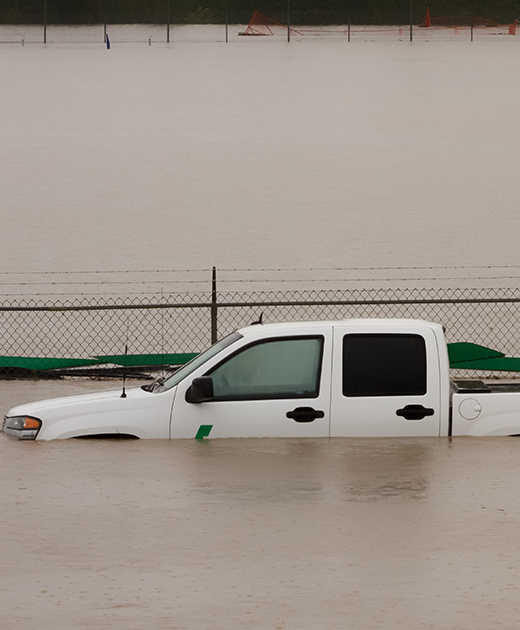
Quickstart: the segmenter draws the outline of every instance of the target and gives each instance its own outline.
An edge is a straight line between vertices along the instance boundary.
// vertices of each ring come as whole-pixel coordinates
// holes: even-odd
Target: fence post
[[[410,0],[410,42],[414,41],[413,40],[413,0]]]
[[[167,5],[167,43],[170,43],[170,0],[168,0]]]
[[[287,42],[290,42],[291,21],[290,12],[290,0],[288,0],[287,5]]]
[[[215,265],[212,269],[212,280],[211,303],[211,342],[212,344],[216,343],[218,338],[217,333],[217,292],[216,269]]]
[[[44,0],[44,42],[46,45],[47,41],[47,0]]]

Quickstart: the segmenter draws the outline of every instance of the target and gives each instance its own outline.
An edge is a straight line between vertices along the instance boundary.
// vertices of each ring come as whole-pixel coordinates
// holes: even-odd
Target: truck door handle
[[[425,417],[434,415],[434,409],[426,408],[421,405],[414,405],[410,404],[405,406],[405,407],[396,411],[396,415],[400,416],[408,420],[419,420]]]
[[[297,407],[292,411],[286,412],[286,417],[293,419],[295,422],[299,422],[304,423],[311,422],[318,418],[323,418],[326,414],[320,410],[316,410],[311,407]]]

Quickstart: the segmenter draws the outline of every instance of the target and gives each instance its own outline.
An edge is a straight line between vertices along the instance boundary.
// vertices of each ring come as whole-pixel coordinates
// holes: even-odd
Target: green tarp
[[[506,357],[504,353],[476,344],[464,342],[453,343],[448,344],[448,351],[450,363],[450,368],[457,369],[494,371],[505,371],[520,372],[520,358],[514,357]]]
[[[95,359],[82,359],[64,358],[42,357],[24,357],[0,356],[0,368],[17,368],[31,370],[43,370],[60,369],[96,365],[100,362]]]
[[[143,367],[167,365],[183,365],[195,357],[198,353],[154,353],[156,354],[124,355],[99,355],[94,358],[82,359],[69,358],[35,357],[0,356],[0,368],[15,368],[36,371],[62,369],[109,364],[131,367]],[[504,353],[476,344],[464,342],[448,343],[448,353],[451,368],[496,371],[520,371],[520,358],[514,357],[505,357]]]
[[[450,363],[450,366],[455,363],[480,360],[498,357],[505,357],[504,353],[499,352],[483,346],[471,343],[462,342],[453,343],[447,344]]]
[[[485,359],[455,363],[450,363],[450,367],[456,369],[484,370],[489,371],[505,371],[520,372],[520,358],[516,357],[507,357],[503,356],[501,357],[497,357]]]
[[[174,365],[183,365],[195,357],[197,353],[173,353],[168,354],[151,354],[129,355],[98,355],[96,357],[100,363],[111,363],[122,366],[142,367],[149,366]]]
[[[169,365],[182,365],[186,363],[197,355],[197,353],[171,353],[169,354],[121,355],[104,355],[93,358],[84,359],[41,357],[0,356],[0,369],[5,368],[24,369],[33,371],[37,371],[63,369],[101,365],[109,363],[121,366],[134,367],[139,367]]]

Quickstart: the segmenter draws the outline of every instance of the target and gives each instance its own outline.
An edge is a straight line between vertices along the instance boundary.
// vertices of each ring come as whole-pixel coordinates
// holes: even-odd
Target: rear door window
[[[343,337],[343,395],[348,397],[425,395],[427,390],[426,345],[423,337],[415,334],[350,334]]]

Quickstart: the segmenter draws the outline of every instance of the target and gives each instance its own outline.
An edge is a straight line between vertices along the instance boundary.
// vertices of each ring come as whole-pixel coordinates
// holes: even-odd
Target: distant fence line
[[[99,36],[95,39],[78,34],[76,40],[66,37],[66,43],[82,43],[107,42],[107,29],[128,26],[151,26],[154,37],[149,34],[142,42],[175,41],[174,28],[185,26],[202,25],[219,26],[219,41],[230,41],[229,25],[244,25],[239,35],[272,35],[285,36],[290,43],[292,37],[341,37],[348,41],[360,37],[394,34],[402,40],[433,38],[437,32],[450,30],[456,35],[467,30],[470,41],[474,40],[474,30],[496,34],[516,35],[518,10],[505,9],[494,15],[492,20],[474,16],[470,4],[467,12],[446,18],[430,18],[424,7],[404,2],[398,8],[380,13],[373,20],[362,11],[350,11],[347,6],[343,12],[314,9],[310,11],[290,9],[291,3],[287,3],[287,11],[268,12],[264,15],[249,10],[237,11],[226,11],[219,9],[197,8],[191,11],[176,12],[175,3],[166,2],[164,6],[126,15],[116,12],[62,13],[51,12],[39,13],[23,13],[16,11],[0,14],[0,27],[12,27],[0,39],[4,43],[16,43],[17,39],[12,33],[13,27],[24,28],[28,31],[18,40],[23,43],[48,42],[48,32],[59,33],[58,28],[80,26],[97,28]],[[129,41],[120,35],[119,42],[134,41],[132,36]]]
[[[263,312],[263,323],[283,321],[332,320],[355,318],[406,318],[431,320],[444,324],[448,342],[466,341],[488,346],[509,356],[520,356],[520,291],[513,289],[385,289],[219,293],[214,282],[211,292],[204,294],[179,293],[152,298],[129,297],[111,300],[105,297],[55,300],[51,303],[16,300],[4,301],[0,309],[0,375],[9,377],[38,375],[40,358],[42,371],[54,365],[50,359],[80,363],[96,357],[122,356],[126,352],[134,358],[132,365],[139,365],[138,355],[155,357],[155,367],[162,362],[159,357],[197,353],[219,338],[258,319]],[[30,369],[20,371],[21,359],[31,359]],[[151,366],[149,361],[141,364]]]

